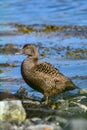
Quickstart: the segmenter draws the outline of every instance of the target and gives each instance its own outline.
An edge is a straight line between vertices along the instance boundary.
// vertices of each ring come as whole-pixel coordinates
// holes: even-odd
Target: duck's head
[[[35,45],[31,44],[25,44],[22,49],[22,53],[29,56],[29,57],[33,57],[38,58],[38,51]]]

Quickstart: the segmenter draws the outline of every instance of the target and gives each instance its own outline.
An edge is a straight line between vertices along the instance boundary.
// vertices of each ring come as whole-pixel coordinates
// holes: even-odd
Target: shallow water
[[[80,0],[50,0],[52,1],[46,0],[18,0],[13,1],[11,0],[0,0],[0,23],[15,23],[32,24],[49,24],[64,25],[68,24],[77,25],[86,25],[87,23],[87,18],[86,20],[87,14],[87,1],[85,0],[84,1]]]
[[[0,91],[3,91],[4,89],[8,89],[9,91],[14,93],[22,86],[26,87],[29,91],[29,94],[32,95],[41,96],[40,94],[28,87],[24,81],[23,80],[21,75],[20,68],[21,63],[25,57],[26,56],[20,55],[15,55],[16,51],[14,48],[20,49],[23,45],[27,43],[31,43],[36,44],[39,50],[40,54],[40,61],[46,61],[51,63],[57,68],[64,74],[73,80],[73,81],[78,87],[82,88],[86,88],[87,86],[87,17],[87,1],[77,0],[78,1],[73,0],[69,1],[70,0],[50,0],[52,1],[46,0],[42,0],[38,1],[32,0],[14,0],[16,1],[8,0],[0,0],[0,62],[0,71],[1,69],[0,78]],[[2,63],[7,64],[5,63],[11,64],[15,64],[15,66],[14,67],[1,65]],[[55,25],[54,27],[57,27],[56,31],[55,32],[53,28],[51,25]],[[24,32],[25,27],[28,28],[27,32]],[[12,48],[8,45],[11,45],[14,44]],[[32,30],[28,31],[30,26]],[[10,49],[6,50],[7,46]],[[46,30],[45,31],[42,29],[46,28]],[[33,30],[35,27],[37,30]],[[18,26],[21,25],[21,28]],[[49,26],[51,26],[50,30]]]

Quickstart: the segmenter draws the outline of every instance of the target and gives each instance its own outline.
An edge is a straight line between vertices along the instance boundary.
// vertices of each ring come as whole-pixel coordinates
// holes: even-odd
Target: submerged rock
[[[5,121],[5,120],[8,121],[14,121],[14,120],[19,122],[19,123],[25,120],[26,116],[26,112],[25,112],[24,108],[23,108],[20,100],[7,100],[9,101],[5,100],[4,101],[0,101],[0,120]]]
[[[63,129],[66,130],[87,130],[87,120],[83,119],[73,119],[73,121],[72,119],[68,125],[65,125],[67,126]]]

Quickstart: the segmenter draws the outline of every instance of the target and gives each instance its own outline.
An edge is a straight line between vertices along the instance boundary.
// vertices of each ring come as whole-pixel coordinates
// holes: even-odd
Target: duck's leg
[[[46,96],[45,104],[47,104],[45,105],[49,104],[49,98],[50,97]]]

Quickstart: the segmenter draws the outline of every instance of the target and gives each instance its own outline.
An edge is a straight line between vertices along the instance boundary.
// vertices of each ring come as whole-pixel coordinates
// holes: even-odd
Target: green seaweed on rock
[[[0,74],[4,73],[2,72],[4,71],[0,69]]]
[[[13,54],[19,51],[19,50],[14,43],[10,43],[8,44],[3,45],[5,46],[1,46],[0,51],[0,53],[6,53],[7,54],[12,53]]]
[[[66,56],[68,57],[81,59],[82,57],[83,56],[79,53],[77,53],[73,51],[67,51]]]

